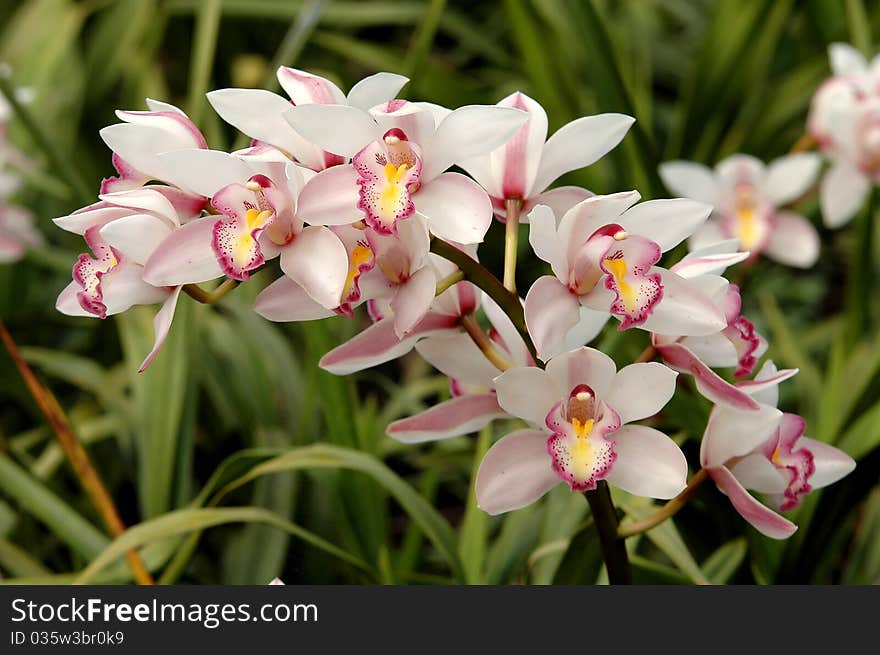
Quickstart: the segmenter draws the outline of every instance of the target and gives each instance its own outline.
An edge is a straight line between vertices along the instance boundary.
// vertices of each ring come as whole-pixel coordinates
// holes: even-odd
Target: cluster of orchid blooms
[[[60,228],[82,235],[90,249],[75,262],[72,281],[58,297],[57,308],[68,315],[106,317],[140,304],[163,303],[155,318],[156,343],[141,367],[146,369],[168,334],[181,291],[225,276],[222,293],[277,256],[283,274],[260,293],[253,309],[271,321],[305,321],[352,313],[364,304],[373,324],[321,358],[323,369],[345,375],[398,358],[413,349],[450,379],[451,399],[390,425],[387,434],[408,444],[471,434],[497,419],[521,418],[529,425],[497,440],[480,465],[475,486],[479,506],[492,515],[524,507],[561,482],[578,492],[593,490],[601,480],[635,495],[671,499],[688,487],[688,463],[673,439],[637,422],[659,414],[676,391],[678,373],[693,376],[697,390],[715,404],[702,439],[700,466],[747,521],[768,537],[787,538],[797,527],[775,511],[795,508],[806,493],[846,476],[855,463],[842,451],[804,436],[804,419],[776,410],[777,385],[798,371],[777,369],[768,360],[752,378],[767,344],[741,312],[740,289],[722,276],[726,268],[762,253],[790,266],[811,267],[818,255],[818,235],[806,219],[786,207],[813,186],[822,165],[818,154],[798,152],[765,165],[746,154],[729,157],[713,171],[692,162],[668,162],[659,172],[670,190],[685,197],[641,202],[636,190],[600,196],[576,187],[547,188],[562,174],[594,163],[622,140],[635,119],[616,113],[575,119],[547,139],[547,115],[538,103],[518,91],[494,105],[453,109],[395,98],[407,79],[387,72],[365,78],[346,94],[325,78],[282,66],[277,77],[288,98],[264,90],[224,89],[207,94],[218,115],[253,139],[251,147],[230,153],[208,149],[204,136],[180,109],[148,99],[148,111],[118,111],[121,122],[101,130],[119,176],[103,180],[98,202],[54,221]],[[841,223],[841,185],[865,185],[880,172],[879,78],[842,45],[833,49],[836,77],[817,94],[809,127],[834,164],[822,187],[827,222]],[[522,299],[477,263],[477,250],[494,218],[513,226],[527,221],[530,248],[551,271],[535,281]],[[650,335],[649,356],[618,370],[610,357],[589,346],[611,318],[619,330],[642,329]],[[672,266],[659,267],[661,256],[689,238],[692,251]],[[733,368],[733,384],[713,370]],[[847,110],[858,115],[848,123],[839,117]]]

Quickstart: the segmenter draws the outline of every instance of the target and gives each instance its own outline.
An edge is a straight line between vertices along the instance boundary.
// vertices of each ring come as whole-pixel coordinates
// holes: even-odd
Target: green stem
[[[533,357],[537,360],[536,353],[525,323],[523,307],[518,296],[507,289],[503,285],[490,271],[459,249],[440,239],[434,238],[431,243],[431,251],[457,265],[463,273],[466,279],[474,284],[488,295],[507,314],[522,337]]]
[[[203,304],[213,304],[217,302],[225,296],[229,292],[238,286],[239,282],[237,280],[227,279],[212,291],[206,291],[195,284],[188,284],[183,286],[183,291],[195,300]]]
[[[673,516],[689,501],[699,488],[709,477],[706,469],[700,469],[691,479],[684,490],[677,496],[670,500],[654,513],[638,521],[627,524],[618,528],[618,538],[623,539],[648,531]]]
[[[506,212],[505,235],[504,276],[504,287],[512,292],[516,293],[516,266],[517,262],[520,213],[522,206],[522,201],[517,198],[506,198],[505,203]]]
[[[463,271],[458,270],[443,278],[437,282],[435,290],[435,296],[438,296],[465,278]]]
[[[611,498],[607,483],[603,480],[599,480],[595,490],[585,492],[599,536],[604,560],[608,574],[610,584],[632,584],[632,573],[624,540],[618,537],[619,520]]]
[[[47,156],[51,165],[66,181],[78,202],[87,205],[95,200],[95,196],[80,176],[79,171],[73,164],[73,159],[58,150],[52,140],[43,129],[28,108],[21,103],[16,96],[16,91],[9,78],[7,71],[0,69],[0,91],[31,136],[35,143]]]

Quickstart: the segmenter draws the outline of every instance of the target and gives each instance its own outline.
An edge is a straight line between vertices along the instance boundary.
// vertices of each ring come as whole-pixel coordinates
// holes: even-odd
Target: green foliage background
[[[880,5],[856,0],[627,0],[387,1],[209,0],[5,0],[0,3],[0,59],[12,66],[14,84],[34,90],[30,110],[72,172],[53,166],[18,119],[11,124],[10,139],[43,165],[17,198],[34,212],[50,246],[13,265],[0,266],[0,314],[32,366],[57,394],[131,529],[112,545],[8,356],[0,357],[0,576],[5,582],[132,581],[120,553],[136,544],[160,582],[262,584],[279,574],[287,583],[586,583],[604,580],[597,542],[583,497],[559,487],[534,506],[492,520],[475,507],[471,484],[475,463],[492,441],[514,423],[436,445],[402,446],[384,435],[385,424],[448,396],[445,380],[414,355],[353,377],[337,378],[316,368],[319,356],[366,324],[363,317],[297,325],[269,324],[249,309],[258,291],[279,274],[271,265],[214,307],[181,302],[169,342],[146,374],[134,373],[152,341],[152,308],[139,307],[107,321],[67,318],[53,309],[83,242],[48,221],[93,201],[69,183],[72,176],[93,192],[113,169],[97,130],[115,121],[114,108],[142,109],[145,96],[173,102],[186,109],[215,148],[241,147],[247,142],[214,115],[203,96],[208,89],[234,86],[276,87],[274,70],[280,63],[320,73],[346,88],[365,75],[383,69],[411,76],[403,96],[449,105],[490,104],[519,88],[546,106],[552,130],[583,114],[620,110],[639,119],[623,144],[598,164],[563,179],[601,193],[638,188],[644,198],[665,197],[655,166],[666,159],[687,158],[711,164],[730,153],[747,152],[768,160],[786,153],[802,133],[811,94],[828,74],[827,44],[842,39],[871,54],[880,31]],[[761,261],[743,281],[745,309],[771,343],[769,357],[802,372],[783,387],[782,408],[806,415],[809,435],[843,448],[860,463],[855,472],[823,493],[814,493],[793,517],[801,528],[787,543],[769,541],[747,526],[710,484],[675,519],[629,543],[637,582],[874,583],[880,581],[880,346],[874,216],[868,208],[853,226],[823,236],[821,261],[812,271],[797,271]],[[657,420],[694,461],[710,406],[684,389]],[[598,345],[623,365],[647,343],[644,332],[603,334]],[[542,270],[522,240],[519,280],[524,289]],[[501,269],[501,233],[496,226],[480,256],[494,270]],[[648,501],[615,493],[616,504],[635,517],[650,511]],[[815,198],[801,209],[820,226]]]

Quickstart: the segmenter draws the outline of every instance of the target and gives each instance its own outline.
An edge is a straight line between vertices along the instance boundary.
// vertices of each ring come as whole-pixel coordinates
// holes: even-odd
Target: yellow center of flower
[[[779,460],[780,454],[780,450],[778,446],[777,446],[774,451],[772,455],[771,460],[775,465],[779,466],[781,465]]]
[[[628,271],[628,267],[625,259],[621,258],[615,259],[605,259],[603,263],[605,268],[610,272],[614,279],[620,295],[625,307],[628,312],[634,312],[638,305],[638,300],[637,293],[625,279]]]
[[[573,474],[578,478],[584,478],[589,476],[589,473],[593,466],[593,450],[591,446],[589,438],[593,429],[594,419],[588,419],[583,422],[577,418],[572,418],[571,422],[577,439],[571,451],[571,469]]]
[[[263,226],[266,221],[272,216],[272,212],[267,210],[262,211],[255,209],[248,209],[245,216],[247,227],[250,232]]]
[[[347,276],[343,293],[343,299],[347,298],[353,289],[354,283],[360,272],[360,267],[369,261],[373,257],[373,253],[369,246],[359,244],[352,250],[351,257],[351,261]]]
[[[737,225],[738,229],[738,237],[743,249],[749,250],[758,245],[760,238],[754,207],[748,205],[737,209],[737,215],[738,221]]]

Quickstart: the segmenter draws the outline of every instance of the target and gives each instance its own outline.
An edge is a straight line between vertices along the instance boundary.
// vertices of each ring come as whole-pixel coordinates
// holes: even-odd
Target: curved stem
[[[39,380],[25,360],[5,326],[0,321],[0,336],[37,405],[49,422],[79,481],[113,538],[120,536],[126,528],[109,493],[83,445],[76,436],[65,413],[61,407],[52,391]],[[155,583],[140,554],[135,548],[126,552],[125,556],[134,577],[140,584],[151,585]]]
[[[510,362],[499,353],[490,339],[476,321],[474,314],[469,314],[462,317],[461,324],[473,341],[489,361],[497,368],[502,371],[508,370],[511,366]]]
[[[788,153],[793,154],[807,151],[812,149],[816,146],[816,142],[809,133],[805,133],[796,141]]]
[[[595,490],[585,492],[599,536],[604,560],[608,574],[610,584],[632,584],[632,574],[624,539],[618,537],[619,520],[606,482],[602,480],[598,482]]]
[[[448,289],[465,278],[463,271],[458,270],[438,281],[435,290],[435,296],[439,296]]]
[[[460,268],[466,279],[474,284],[494,300],[511,320],[523,339],[532,356],[537,360],[535,349],[527,330],[525,322],[522,304],[518,296],[507,289],[503,285],[489,270],[454,246],[440,239],[434,238],[431,243],[431,251],[455,264]]]
[[[684,490],[677,496],[670,500],[657,511],[641,520],[621,526],[617,532],[618,537],[622,540],[651,529],[674,515],[687,503],[697,490],[709,477],[707,469],[700,469],[691,479]]]
[[[520,215],[522,200],[515,198],[506,198],[505,203],[506,214],[505,233],[504,276],[503,284],[505,288],[512,292],[516,293],[516,271]]]
[[[212,291],[206,291],[195,284],[188,284],[181,287],[184,292],[195,300],[203,304],[213,304],[217,302],[225,296],[229,292],[238,286],[239,282],[237,280],[227,279]]]
[[[650,343],[634,361],[634,363],[640,363],[651,362],[657,356],[658,352],[656,348],[652,345]]]

